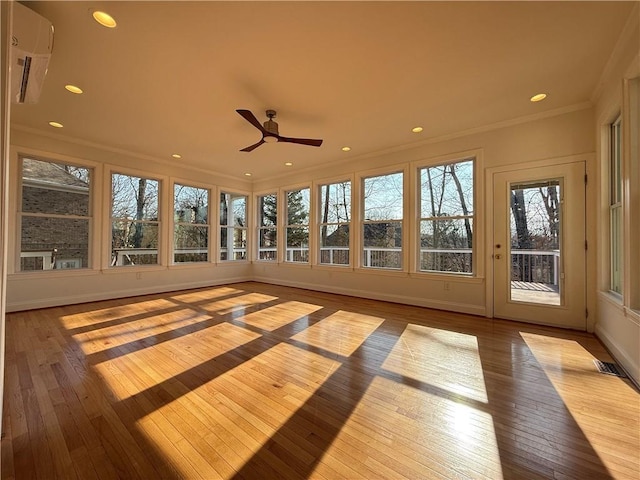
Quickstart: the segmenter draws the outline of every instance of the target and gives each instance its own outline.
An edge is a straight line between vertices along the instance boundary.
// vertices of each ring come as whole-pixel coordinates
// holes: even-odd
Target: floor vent
[[[598,369],[600,373],[602,373],[626,378],[627,376],[622,369],[618,367],[615,363],[601,361],[599,360],[593,360]]]

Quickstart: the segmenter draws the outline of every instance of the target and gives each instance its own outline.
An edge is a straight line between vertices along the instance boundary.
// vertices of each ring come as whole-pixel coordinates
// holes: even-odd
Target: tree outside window
[[[208,258],[210,225],[208,212],[209,198],[209,190],[175,183],[174,188],[174,263],[197,262],[206,262]]]
[[[363,183],[363,253],[362,266],[368,268],[402,269],[403,207],[403,172],[397,172],[384,175],[364,178]]]
[[[320,219],[319,228],[320,240],[319,244],[320,248],[319,263],[333,265],[350,265],[349,250],[351,206],[351,181],[320,185]]]
[[[424,167],[419,170],[420,186],[419,271],[425,271],[460,273],[473,273],[473,241],[474,159],[469,159],[443,165]]]
[[[112,238],[111,247],[112,251],[111,266],[147,265],[158,264],[158,241],[159,229],[158,206],[159,182],[152,179],[115,173],[112,176],[112,196],[111,207]]]
[[[26,158],[21,158],[22,181],[20,219],[20,271],[89,268],[89,255],[91,215],[91,180],[92,172],[90,168],[42,160]]]
[[[285,230],[286,254],[285,259],[289,262],[309,263],[309,223],[310,201],[310,188],[303,188],[305,189],[286,191],[287,224]]]
[[[238,194],[221,192],[220,197],[220,253],[219,257],[221,261],[234,261],[246,259],[247,237],[247,221],[246,217],[247,209],[247,196]]]
[[[258,206],[258,259],[268,261],[277,261],[277,195],[275,193],[258,196],[257,202]]]

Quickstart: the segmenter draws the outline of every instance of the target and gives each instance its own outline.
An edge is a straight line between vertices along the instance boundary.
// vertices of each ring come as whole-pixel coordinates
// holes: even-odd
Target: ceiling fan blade
[[[306,145],[318,147],[322,145],[323,139],[314,139],[294,138],[288,137],[278,136],[278,141],[283,142],[293,143]]]
[[[250,152],[256,148],[264,143],[266,143],[263,138],[260,141],[252,145],[240,150],[242,152]]]
[[[258,129],[264,134],[266,132],[263,126],[257,119],[251,111],[243,109],[237,109],[236,111],[246,120]]]

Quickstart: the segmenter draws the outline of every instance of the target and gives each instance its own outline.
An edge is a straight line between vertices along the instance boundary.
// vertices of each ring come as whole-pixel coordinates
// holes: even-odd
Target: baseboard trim
[[[335,287],[327,285],[320,285],[313,283],[282,281],[267,277],[253,276],[254,281],[268,284],[299,288],[326,293],[330,293],[389,302],[462,313],[484,317],[486,313],[484,306],[471,305],[454,302],[450,302],[419,298],[408,296],[393,294],[387,294],[356,289]]]
[[[248,276],[230,278],[227,277],[218,281],[212,280],[188,282],[152,287],[128,288],[126,290],[114,291],[110,291],[103,293],[94,293],[82,295],[71,295],[55,297],[32,301],[28,301],[6,304],[6,313],[36,309],[92,302],[113,299],[165,293],[175,291],[216,286],[249,281],[253,279]]]
[[[625,371],[625,372],[633,382],[638,389],[640,389],[640,364],[637,363],[635,359],[619,348],[607,331],[598,324],[596,324],[594,333],[599,340],[604,344],[616,361]]]

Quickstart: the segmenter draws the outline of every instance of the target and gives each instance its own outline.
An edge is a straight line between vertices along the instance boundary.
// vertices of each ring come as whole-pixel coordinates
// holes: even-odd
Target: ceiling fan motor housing
[[[263,125],[265,130],[270,133],[275,135],[279,135],[278,124],[277,122],[273,121],[273,119],[276,115],[276,111],[274,110],[266,110],[266,115],[269,119],[270,120],[264,122]]]

